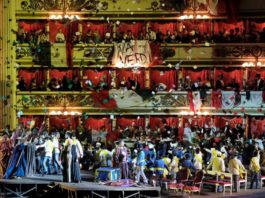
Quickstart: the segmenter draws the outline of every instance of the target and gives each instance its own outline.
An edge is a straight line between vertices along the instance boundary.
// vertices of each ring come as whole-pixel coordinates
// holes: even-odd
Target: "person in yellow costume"
[[[228,166],[229,172],[232,173],[233,177],[233,183],[234,191],[237,192],[238,192],[239,184],[240,175],[245,171],[245,169],[241,161],[237,158],[238,154],[236,153],[234,153],[229,161]]]
[[[198,170],[202,170],[203,162],[202,153],[200,149],[201,148],[197,148],[195,149],[194,160],[194,165],[197,171]]]
[[[171,163],[171,159],[167,156],[164,156],[162,159],[167,167],[169,167],[170,163]],[[163,177],[166,177],[169,173],[168,169],[164,169]]]
[[[256,149],[253,153],[253,157],[251,159],[249,168],[251,172],[251,182],[250,189],[254,188],[253,187],[254,182],[256,182],[256,189],[258,188],[259,184],[260,170],[260,166],[259,153]]]

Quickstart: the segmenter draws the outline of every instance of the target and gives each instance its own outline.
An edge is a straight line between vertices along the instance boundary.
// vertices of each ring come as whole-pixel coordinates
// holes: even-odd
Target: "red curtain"
[[[125,22],[121,22],[117,28],[117,32],[122,32],[127,33],[128,30],[131,30],[134,37],[137,38],[139,33],[142,32],[143,32],[145,36],[146,30],[145,23],[140,22],[132,23]]]
[[[229,82],[230,84],[232,79],[236,79],[236,82],[239,83],[240,87],[240,89],[242,89],[243,83],[243,70],[240,68],[231,68],[219,69],[219,68],[215,70],[215,79],[218,79],[218,76],[222,74],[223,74],[225,86],[229,84]]]
[[[166,121],[166,124],[170,126],[177,126],[178,128],[178,118],[177,116],[173,117],[155,116],[151,116],[150,119],[150,126],[152,130],[155,130],[158,126],[158,128],[162,128],[163,126],[163,121]]]
[[[204,69],[198,68],[199,69],[187,68],[182,68],[183,79],[184,78],[186,78],[186,76],[189,76],[192,82],[196,81],[199,77],[200,77],[202,81],[206,81],[207,79],[208,77],[209,79],[210,74],[210,70],[207,68],[202,68]]]
[[[44,117],[42,116],[23,116],[19,118],[19,123],[23,123],[23,125],[29,127],[30,125],[31,120],[35,120],[35,127],[36,127],[40,128],[42,124],[43,120],[44,122]]]
[[[211,117],[207,116],[201,116],[199,117],[183,117],[183,123],[185,127],[185,123],[187,123],[191,126],[195,125],[195,123],[196,121],[199,127],[204,127],[206,123],[208,126],[211,120]],[[190,122],[191,120],[191,124]]]
[[[93,129],[99,131],[102,127],[106,127],[105,128],[108,132],[111,131],[112,128],[111,121],[108,117],[89,117],[89,118],[85,120],[85,124],[86,128]]]
[[[25,32],[33,31],[34,32],[40,30],[45,30],[45,24],[46,26],[45,22],[41,21],[19,21],[19,26],[22,27]]]
[[[84,70],[83,73],[83,87],[86,88],[87,88],[87,84],[85,82],[86,80],[90,80],[93,84],[95,86],[97,86],[100,81],[103,77],[104,75],[105,77],[105,78],[108,84],[110,85],[111,81],[111,77],[109,71],[110,70],[97,70],[87,69],[89,70]]]
[[[23,77],[26,84],[27,88],[29,88],[31,80],[34,78],[35,78],[37,84],[42,84],[42,82],[47,80],[47,71],[45,70],[33,70],[35,71],[29,70],[21,70],[23,69],[19,70],[18,74],[19,78],[20,81],[21,77]]]
[[[211,105],[217,109],[220,109],[222,106],[222,98],[221,91],[212,91],[211,96]]]
[[[143,117],[118,117],[117,120],[117,126],[119,126],[120,125],[122,129],[124,129],[129,126],[143,126],[141,127],[145,128],[145,118]]]
[[[155,22],[151,22],[150,25],[151,28],[156,32],[158,32],[160,29],[162,33],[165,34],[167,34],[165,33],[169,30],[171,33],[172,35],[175,29],[176,31],[177,29],[177,23],[170,23],[166,22],[168,23]]]
[[[50,70],[50,79],[55,78],[59,80],[62,80],[65,75],[68,79],[72,79],[75,75],[76,76],[80,77],[79,70],[62,70],[52,69],[54,70]]]
[[[112,28],[111,27],[108,23],[98,22],[83,22],[82,25],[83,31],[83,35],[87,35],[85,34],[90,30],[94,31],[92,32],[98,31],[99,34],[102,39],[104,38],[106,32],[110,32],[110,33],[112,32]]]
[[[145,75],[145,71],[140,69],[136,71],[129,70],[125,69],[120,69],[115,71],[117,71],[117,80],[119,85],[120,83],[123,79],[124,77],[127,82],[128,78],[130,78],[137,81],[139,84],[141,89],[143,89],[145,86],[145,79],[146,81]]]
[[[248,67],[248,78],[247,82],[250,87],[252,87],[255,83],[255,78],[256,74],[260,74],[261,78],[265,79],[265,70],[261,68],[253,68],[249,69]]]
[[[50,38],[50,42],[55,42],[56,40],[56,35],[59,31],[61,28],[63,35],[64,33],[64,35],[67,40],[68,34],[68,27],[67,29],[68,23],[62,24],[64,23],[60,23],[56,21],[51,21],[49,22]]]
[[[265,130],[265,120],[263,119],[259,119],[251,118],[250,130],[251,134],[261,135],[261,132],[262,134]]]
[[[255,31],[262,32],[263,30],[264,27],[265,29],[265,22],[259,22],[261,23],[255,22],[251,22],[251,27],[254,26],[255,28],[254,29]]]
[[[151,85],[154,87],[160,83],[162,83],[166,85],[167,86],[167,90],[169,90],[173,88],[177,87],[178,77],[178,75],[175,69],[167,70],[161,70],[153,69],[150,71],[150,75]]]
[[[234,128],[236,124],[242,124],[243,122],[243,118],[241,117],[224,117],[216,116],[214,119],[215,126],[219,128],[221,128],[225,127],[225,123],[228,122],[232,128]]]
[[[223,32],[224,28],[226,32],[229,33],[230,29],[240,28],[239,29],[241,33],[244,29],[244,26],[243,21],[239,22],[231,23],[229,23],[217,21],[215,22],[214,23],[214,33],[217,34],[218,34],[219,31]]]
[[[210,21],[202,21],[198,20],[194,21],[184,21],[178,25],[180,26],[182,25],[182,29],[184,25],[185,29],[189,31],[189,32],[193,30],[198,29],[201,34],[206,33],[210,33],[211,29],[211,25]],[[181,27],[179,28],[180,30],[181,28]]]
[[[237,21],[238,14],[240,2],[240,0],[225,0],[226,4],[226,14],[228,17],[228,21],[235,22]]]
[[[150,65],[150,66],[163,64],[163,62],[162,58],[160,54],[160,43],[152,42],[148,44],[150,44],[150,45],[152,56],[152,61]]]
[[[75,116],[50,116],[49,121],[50,119],[50,126],[51,128],[55,127],[60,130],[63,129],[70,129],[68,128],[76,129],[79,123],[79,117]]]

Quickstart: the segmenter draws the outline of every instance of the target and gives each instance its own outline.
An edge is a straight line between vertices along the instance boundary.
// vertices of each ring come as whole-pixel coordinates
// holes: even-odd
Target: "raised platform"
[[[137,197],[161,197],[161,187],[153,187],[149,185],[125,187],[109,186],[97,183],[92,181],[94,176],[88,172],[82,172],[82,183],[66,183],[62,182],[62,175],[45,175],[43,176],[38,174],[27,177],[22,178],[10,179],[0,179],[0,190],[1,194],[0,197],[36,197],[37,194],[42,196],[37,197],[57,197],[55,198],[63,197],[67,197],[71,198],[76,197],[87,197],[112,198],[112,197],[116,198],[120,197],[124,198]],[[52,194],[49,194],[51,190],[56,187],[56,190],[53,190]]]
[[[68,197],[73,197],[77,198],[81,196],[88,196],[93,198],[94,197],[106,198],[117,197],[127,198],[134,197],[139,197],[143,196],[148,197],[160,197],[161,188],[159,187],[153,187],[149,185],[141,186],[124,187],[110,186],[102,185],[97,183],[91,182],[83,182],[81,183],[58,183],[60,188],[68,192]]]

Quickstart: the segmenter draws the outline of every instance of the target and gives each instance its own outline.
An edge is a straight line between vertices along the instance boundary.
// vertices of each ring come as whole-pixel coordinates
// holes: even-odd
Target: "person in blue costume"
[[[153,144],[149,144],[148,146],[147,157],[147,163],[146,167],[151,171],[155,170],[154,169],[154,163],[156,159],[156,151]]]
[[[156,176],[160,179],[164,177],[164,172],[166,168],[169,172],[169,170],[168,167],[160,155],[156,161],[155,160],[154,167]]]
[[[9,179],[12,177],[23,177],[25,176],[26,168],[26,163],[25,146],[24,144],[20,144],[15,147],[11,156],[9,160],[8,166],[5,174],[3,178],[5,179]]]

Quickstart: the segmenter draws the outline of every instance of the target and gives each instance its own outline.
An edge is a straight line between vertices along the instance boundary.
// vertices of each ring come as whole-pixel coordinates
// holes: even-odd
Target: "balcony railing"
[[[264,43],[228,43],[224,44],[161,44],[160,49],[161,58],[164,64],[159,66],[166,67],[168,62],[182,62],[182,66],[194,66],[195,63],[199,66],[212,66],[214,65],[219,66],[226,65],[241,66],[244,62],[255,61],[265,61],[265,47]],[[90,67],[102,65],[103,66],[113,66],[111,64],[113,49],[113,44],[103,44],[96,44],[98,45],[88,44],[78,44],[74,45],[72,58],[74,67]],[[28,44],[17,44],[17,63],[22,66],[28,67],[41,65],[41,60]],[[49,57],[45,58],[50,59],[50,65],[54,67],[67,67],[66,44],[55,43],[50,46]],[[44,63],[42,66],[50,66]]]

